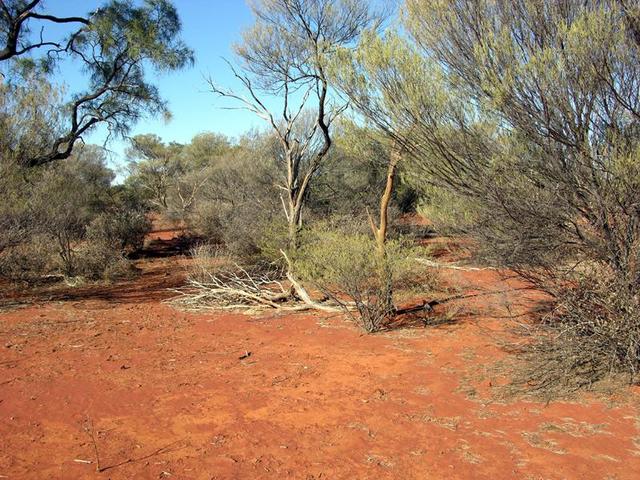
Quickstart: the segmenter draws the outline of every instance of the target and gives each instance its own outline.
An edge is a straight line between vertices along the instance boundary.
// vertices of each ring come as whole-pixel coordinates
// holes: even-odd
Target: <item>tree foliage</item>
[[[48,142],[20,160],[24,165],[35,166],[70,157],[77,141],[99,124],[105,124],[113,135],[124,135],[143,114],[167,114],[166,105],[155,86],[148,81],[146,71],[151,68],[158,72],[180,69],[193,61],[192,51],[180,40],[181,24],[175,7],[168,0],[145,0],[140,7],[130,0],[110,0],[88,14],[66,18],[58,17],[45,10],[41,1],[10,0],[2,2],[0,10],[0,43],[4,45],[0,53],[0,61],[8,64],[6,82],[8,86],[2,92],[7,104],[12,103],[15,89],[19,89],[24,74],[52,72],[60,62],[70,62],[85,74],[88,86],[84,90],[71,93],[70,98],[58,111],[57,133]],[[70,29],[63,37],[45,38],[51,24],[66,24]],[[32,30],[41,28],[39,38]]]
[[[13,280],[39,280],[43,275],[60,273],[70,277],[80,276],[99,278],[115,265],[126,266],[124,254],[141,247],[142,238],[149,228],[144,211],[115,194],[111,184],[114,178],[113,172],[105,166],[105,152],[95,145],[76,149],[69,160],[37,168],[29,168],[19,165],[4,164],[2,187],[4,201],[0,207],[0,275]]]
[[[131,146],[127,152],[130,174],[127,180],[129,185],[139,190],[155,210],[178,219],[186,219],[196,206],[205,189],[213,187],[211,183],[212,176],[224,157],[233,150],[230,140],[222,135],[207,132],[196,135],[189,144],[185,145],[173,142],[166,145],[159,136],[151,134],[137,135],[131,139]]]
[[[549,321],[563,334],[542,337],[562,339],[552,347],[566,372],[584,368],[592,373],[587,382],[599,378],[603,370],[596,358],[608,358],[608,368],[634,372],[640,361],[640,353],[629,312],[637,312],[640,282],[640,163],[638,137],[638,81],[639,77],[638,8],[633,2],[605,1],[565,2],[518,0],[511,2],[487,0],[407,0],[404,19],[408,35],[368,36],[355,53],[343,51],[334,72],[345,92],[362,115],[405,148],[412,158],[404,177],[420,191],[430,214],[476,239],[479,249],[492,261],[515,269],[555,296],[563,307],[555,310]],[[561,350],[567,345],[594,345],[594,349]],[[586,297],[573,286],[593,285]],[[616,295],[626,306],[609,302]],[[614,345],[635,345],[622,350]]]

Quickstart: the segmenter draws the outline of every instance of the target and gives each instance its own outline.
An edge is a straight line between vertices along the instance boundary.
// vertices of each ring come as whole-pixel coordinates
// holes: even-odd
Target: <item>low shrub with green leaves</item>
[[[146,233],[150,230],[150,223],[143,212],[124,208],[120,209],[116,208],[112,211],[101,213],[87,226],[83,240],[76,252],[79,273],[84,277],[95,280],[101,279],[110,280],[131,276],[133,270],[132,266],[126,257],[127,252],[138,250],[142,247]]]
[[[36,282],[46,275],[54,273],[59,269],[60,263],[57,250],[49,237],[42,235],[36,235],[31,238],[29,242],[24,242],[11,245],[5,248],[0,251],[0,278],[9,279],[13,281],[31,283]]]
[[[375,242],[371,236],[360,233],[345,233],[322,225],[305,231],[302,237],[302,245],[294,258],[294,270],[298,276],[344,307],[351,317],[365,330],[370,333],[384,329],[396,312],[393,300],[394,289],[410,269],[415,252],[399,239],[387,242],[386,254],[383,258],[377,251]]]
[[[90,242],[101,242],[109,244],[115,249],[121,250],[122,252],[139,250],[143,245],[145,235],[150,231],[151,225],[150,221],[142,211],[131,210],[122,208],[100,214],[90,223],[86,230],[85,239]]]

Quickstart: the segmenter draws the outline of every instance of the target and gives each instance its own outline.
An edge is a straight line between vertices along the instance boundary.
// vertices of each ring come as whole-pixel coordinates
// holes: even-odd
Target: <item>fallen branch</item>
[[[270,272],[250,272],[236,264],[234,269],[221,271],[215,274],[209,272],[200,274],[201,279],[189,278],[185,287],[171,290],[179,295],[168,303],[190,310],[201,310],[205,308],[233,309],[255,307],[279,309],[283,301],[290,295],[279,280],[281,273],[276,271]]]
[[[293,286],[297,295],[300,299],[306,305],[311,309],[334,313],[339,312],[343,312],[346,308],[339,306],[333,306],[326,303],[321,303],[313,301],[307,292],[304,288],[295,278],[291,273],[287,273],[287,277]]]
[[[143,461],[158,455],[171,452],[173,447],[183,441],[179,440],[159,448],[146,455],[135,458],[131,457],[121,462],[111,465],[105,466],[101,466],[97,442],[93,422],[91,418],[87,417],[83,428],[90,438],[93,447],[95,458],[96,472],[100,473],[132,463]],[[78,459],[73,459],[77,463],[91,464],[92,462],[88,460]]]
[[[140,457],[134,458],[129,458],[123,461],[116,464],[111,465],[100,468],[98,471],[100,473],[126,465],[139,462],[150,459],[150,458],[167,453],[171,453],[173,451],[173,447],[183,442],[179,440],[159,448],[146,455]]]
[[[291,283],[298,298],[311,308],[327,312],[335,313],[336,312],[344,311],[344,307],[340,306],[331,306],[325,303],[321,303],[313,301],[308,293],[301,283],[297,281],[297,280],[292,273],[292,263],[284,250],[280,250],[280,251],[288,265],[287,278]]]
[[[297,312],[309,310],[317,310],[334,313],[343,311],[350,306],[313,300],[304,287],[290,272],[285,274],[280,268],[269,271],[249,271],[236,263],[232,268],[215,272],[200,271],[196,278],[191,276],[184,287],[170,290],[177,295],[166,302],[176,307],[187,311],[222,310],[263,309]],[[283,285],[283,277],[288,280],[289,285]],[[289,262],[288,256],[283,252],[285,259]]]
[[[4,385],[9,384],[17,380],[21,379],[21,377],[17,377],[4,381],[0,382],[0,385]]]

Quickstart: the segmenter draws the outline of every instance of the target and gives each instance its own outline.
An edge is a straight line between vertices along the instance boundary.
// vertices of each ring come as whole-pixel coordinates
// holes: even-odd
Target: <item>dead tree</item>
[[[298,234],[303,222],[303,211],[315,177],[324,164],[332,145],[331,127],[333,122],[348,106],[335,104],[332,100],[330,77],[327,72],[330,63],[339,49],[352,47],[365,29],[378,27],[386,16],[381,12],[373,12],[367,0],[259,0],[252,5],[256,23],[243,35],[243,42],[235,46],[239,67],[230,67],[243,88],[244,94],[218,87],[211,78],[209,82],[213,93],[236,101],[237,107],[251,111],[266,121],[279,141],[282,164],[282,182],[277,185],[288,226],[288,250],[295,251],[298,246]],[[310,297],[295,278],[291,262],[287,261],[289,267],[287,274],[300,299],[310,302]],[[282,102],[282,108],[278,113],[267,107],[266,98],[278,97]]]

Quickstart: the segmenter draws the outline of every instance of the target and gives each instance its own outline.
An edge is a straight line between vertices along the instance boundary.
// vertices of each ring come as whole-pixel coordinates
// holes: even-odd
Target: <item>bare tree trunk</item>
[[[291,198],[287,215],[288,227],[288,247],[291,252],[296,251],[299,245],[298,238],[300,229],[302,225],[302,200],[299,196],[301,192],[297,192],[296,198]]]
[[[293,252],[299,247],[298,240],[299,232],[303,225],[302,216],[306,194],[308,187],[311,173],[308,173],[305,177],[300,188],[295,193],[295,197],[290,202],[288,217],[289,229],[289,247]]]
[[[389,315],[393,314],[396,310],[393,301],[393,295],[392,274],[387,259],[386,243],[388,231],[388,215],[389,207],[393,194],[397,170],[397,166],[401,157],[401,152],[394,146],[387,168],[387,173],[385,187],[380,200],[379,215],[379,222],[377,227],[371,215],[369,218],[371,226],[376,243],[376,253],[379,264],[379,278],[381,286],[380,297],[380,303],[385,312]]]
[[[401,153],[394,148],[391,159],[388,165],[387,170],[386,182],[384,191],[380,200],[379,215],[379,223],[377,227],[371,215],[369,219],[376,243],[377,253],[381,258],[385,256],[386,252],[386,242],[388,231],[388,213],[389,207],[393,194],[397,172],[397,168],[400,158]]]

